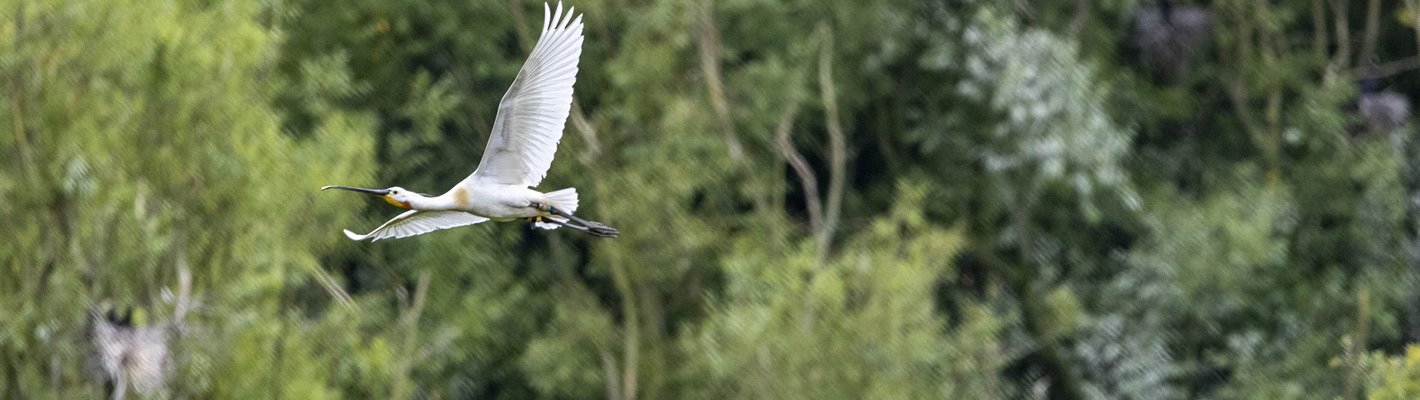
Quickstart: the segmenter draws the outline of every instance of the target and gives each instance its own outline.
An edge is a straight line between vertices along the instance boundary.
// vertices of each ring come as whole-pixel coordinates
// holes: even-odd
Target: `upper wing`
[[[545,175],[552,161],[571,107],[572,96],[583,39],[581,17],[572,18],[572,8],[563,14],[560,2],[556,14],[549,14],[545,3],[545,19],[540,38],[512,85],[501,101],[489,140],[476,171],[464,181],[481,180],[488,182],[513,185],[536,186]]]
[[[469,225],[486,221],[489,219],[460,211],[429,211],[411,210],[397,216],[365,235],[356,234],[348,230],[343,231],[350,239],[358,241],[366,239],[378,240],[392,238],[401,238],[426,233],[431,231]]]

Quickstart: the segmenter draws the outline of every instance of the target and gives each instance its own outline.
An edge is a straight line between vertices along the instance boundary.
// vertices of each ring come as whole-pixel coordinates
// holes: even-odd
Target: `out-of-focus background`
[[[316,190],[327,183],[441,192],[473,171],[501,98],[537,38],[543,4],[534,1],[410,0],[321,1],[2,0],[0,9],[0,399],[133,398],[955,399],[1418,398],[1420,383],[1420,157],[1408,101],[1420,94],[1420,0],[1010,1],[578,0],[587,33],[572,113],[544,189],[579,188],[583,215],[622,229],[618,240],[599,239],[567,230],[533,231],[524,223],[491,223],[376,243],[350,242],[340,230],[367,231],[400,211],[367,196]]]

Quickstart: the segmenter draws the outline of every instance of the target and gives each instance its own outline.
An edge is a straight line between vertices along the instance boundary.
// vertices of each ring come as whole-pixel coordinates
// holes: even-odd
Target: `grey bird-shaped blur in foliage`
[[[503,221],[525,219],[542,229],[555,229],[562,226],[601,237],[615,237],[620,233],[607,225],[573,216],[580,203],[574,187],[543,193],[531,189],[542,180],[550,166],[569,113],[583,39],[583,25],[581,15],[574,18],[573,7],[564,12],[560,2],[554,12],[544,5],[545,17],[540,37],[528,59],[500,103],[488,144],[477,168],[472,174],[442,195],[428,196],[399,187],[372,189],[331,185],[321,189],[339,189],[379,196],[390,204],[410,210],[397,216],[363,236],[347,230],[345,235],[353,240],[399,238],[492,220]]]
[[[1134,11],[1134,30],[1132,42],[1139,50],[1145,64],[1152,68],[1166,81],[1175,81],[1185,76],[1190,66],[1190,62],[1211,34],[1212,12],[1204,8],[1193,6],[1175,6],[1170,0],[1160,0],[1157,7],[1142,7]]]
[[[1373,78],[1366,78],[1361,81],[1361,93],[1358,100],[1358,109],[1371,131],[1375,133],[1388,133],[1403,126],[1409,118],[1410,110],[1410,103],[1404,95],[1391,90],[1382,90],[1377,79]]]
[[[95,351],[93,361],[109,389],[113,399],[124,399],[130,390],[142,398],[161,398],[173,367],[170,356],[167,327],[161,324],[156,326],[133,326],[131,312],[121,314],[111,308],[102,315],[96,312],[91,314],[91,326],[90,337]]]

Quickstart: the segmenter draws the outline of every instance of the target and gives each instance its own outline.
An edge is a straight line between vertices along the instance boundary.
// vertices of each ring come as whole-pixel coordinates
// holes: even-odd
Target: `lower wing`
[[[367,234],[360,235],[348,230],[343,231],[349,239],[358,241],[368,239],[375,241],[382,239],[401,238],[425,233],[438,230],[480,223],[489,219],[460,211],[429,211],[411,210],[397,216],[383,224]]]

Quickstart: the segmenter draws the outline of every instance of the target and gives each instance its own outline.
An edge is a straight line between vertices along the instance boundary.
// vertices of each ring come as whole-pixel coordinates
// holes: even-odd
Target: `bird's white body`
[[[564,15],[560,2],[554,13],[545,5],[545,17],[540,37],[528,59],[500,103],[488,142],[477,168],[472,174],[442,195],[427,196],[396,187],[381,190],[333,186],[328,187],[379,195],[393,205],[410,209],[365,235],[344,231],[352,240],[398,238],[491,220],[502,221],[532,218],[540,229],[550,229],[565,226],[601,236],[617,236],[614,228],[572,216],[578,206],[577,192],[571,188],[545,193],[534,190],[549,169],[569,113],[583,39],[583,24],[580,16],[575,17],[571,8]]]
[[[500,184],[476,184],[461,184],[441,195],[433,197],[411,196],[409,202],[411,209],[430,211],[462,211],[497,221],[504,221],[537,217],[549,215],[543,212],[528,207],[528,204],[546,202],[545,194],[523,186]]]
[[[544,212],[528,207],[528,204],[546,202],[545,197],[543,193],[524,187],[513,185],[473,185],[469,191],[470,200],[463,211],[486,217],[496,221],[504,221],[543,216],[549,216]]]

